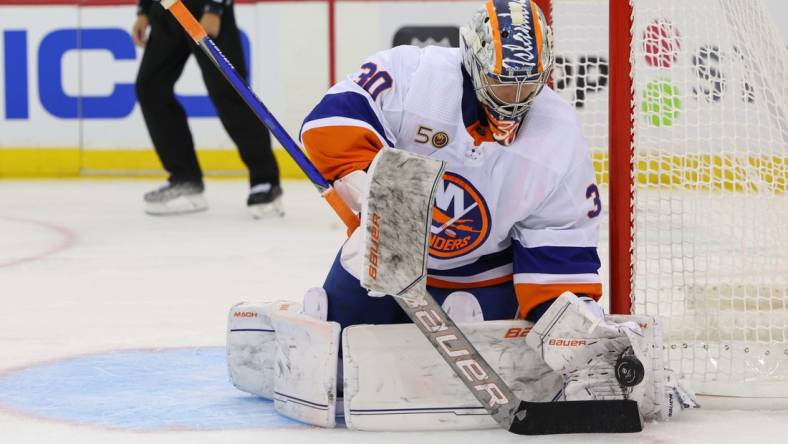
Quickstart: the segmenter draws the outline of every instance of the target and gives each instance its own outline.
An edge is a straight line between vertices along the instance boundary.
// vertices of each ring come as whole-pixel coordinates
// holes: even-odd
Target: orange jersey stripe
[[[493,2],[492,0],[488,0],[486,7],[490,21],[490,25],[492,30],[493,41],[496,53],[496,57],[494,73],[500,75],[502,71],[502,44],[500,34],[498,27],[498,22],[496,13]]]
[[[468,283],[448,281],[431,277],[428,277],[427,281],[427,285],[431,287],[451,289],[456,289],[479,288],[502,284],[512,280],[512,275],[508,275],[506,276],[480,281]]]
[[[538,14],[537,11],[537,6],[533,0],[531,2],[531,12],[534,28],[536,39],[537,70],[540,74],[544,69],[542,62],[542,45],[543,37]]]
[[[367,128],[354,126],[327,126],[308,129],[301,136],[308,155],[318,170],[326,180],[332,181],[340,178],[356,170],[363,170],[367,168],[383,144],[375,133]]]
[[[515,291],[520,308],[517,318],[524,319],[531,310],[542,303],[558,298],[563,292],[568,291],[578,294],[582,294],[593,298],[598,301],[602,294],[602,285],[598,283],[588,284],[583,284],[562,283],[558,284],[515,284]]]

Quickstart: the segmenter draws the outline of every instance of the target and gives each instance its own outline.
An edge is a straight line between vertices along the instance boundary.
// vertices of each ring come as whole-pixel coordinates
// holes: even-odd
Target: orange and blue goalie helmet
[[[487,116],[493,135],[498,142],[508,146],[513,142],[521,124],[533,101],[546,83],[553,66],[552,32],[542,12],[532,0],[487,0],[485,6],[476,12],[468,24],[461,28],[460,36],[463,65],[470,76],[478,99],[481,103]]]

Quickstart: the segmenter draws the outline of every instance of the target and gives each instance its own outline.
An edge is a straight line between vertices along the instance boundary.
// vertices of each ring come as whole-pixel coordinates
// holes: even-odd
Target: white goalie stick
[[[371,180],[368,199],[362,212],[365,216],[365,253],[362,271],[362,286],[369,290],[391,295],[498,424],[512,433],[527,435],[570,433],[624,433],[642,431],[642,426],[636,402],[631,400],[609,400],[542,402],[521,401],[484,359],[426,289],[428,238],[432,221],[433,196],[446,166],[443,162],[396,149],[384,149],[377,156],[370,169]]]

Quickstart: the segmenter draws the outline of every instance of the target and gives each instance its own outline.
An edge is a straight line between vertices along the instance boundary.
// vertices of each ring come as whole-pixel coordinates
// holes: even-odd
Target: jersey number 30
[[[388,71],[378,70],[378,66],[375,63],[369,62],[361,66],[361,72],[355,82],[369,93],[373,100],[376,100],[379,95],[384,91],[391,88],[393,85],[393,80]]]

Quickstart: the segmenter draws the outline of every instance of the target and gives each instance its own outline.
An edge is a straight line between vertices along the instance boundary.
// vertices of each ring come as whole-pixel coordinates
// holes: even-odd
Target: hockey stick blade
[[[589,401],[532,402],[522,401],[508,431],[521,435],[535,435],[585,433],[633,433],[642,431],[642,425],[636,402],[631,400],[593,400]]]
[[[364,288],[391,295],[459,378],[499,425],[512,433],[530,435],[538,434],[628,432],[640,431],[641,425],[636,403],[632,401],[586,401],[543,403],[524,402],[520,400],[470,342],[426,289],[426,264],[435,190],[440,182],[445,166],[442,162],[399,150],[385,149],[379,152],[370,168],[370,187],[364,210],[365,217],[364,260],[362,270],[361,283]]]

